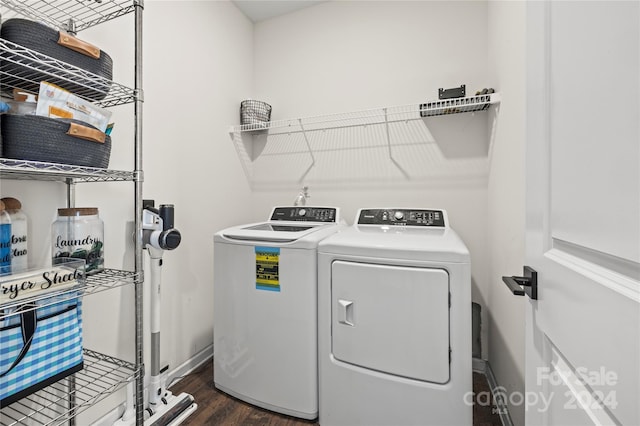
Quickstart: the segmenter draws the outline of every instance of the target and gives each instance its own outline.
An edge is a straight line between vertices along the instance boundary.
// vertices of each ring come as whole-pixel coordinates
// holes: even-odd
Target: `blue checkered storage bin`
[[[0,322],[0,407],[4,407],[65,377],[83,369],[81,297],[68,299],[68,295],[63,297],[48,298],[35,303],[37,308],[33,310],[33,304],[26,304]]]

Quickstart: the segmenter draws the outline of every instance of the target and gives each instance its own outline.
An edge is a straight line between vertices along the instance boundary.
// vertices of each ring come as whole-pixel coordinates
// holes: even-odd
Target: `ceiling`
[[[261,21],[302,9],[322,2],[327,0],[231,0],[253,23]]]

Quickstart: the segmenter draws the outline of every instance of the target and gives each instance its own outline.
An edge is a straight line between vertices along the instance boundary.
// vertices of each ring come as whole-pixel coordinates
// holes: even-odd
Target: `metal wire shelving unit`
[[[54,296],[58,298],[86,296],[127,285],[133,285],[135,296],[135,362],[125,361],[84,348],[84,369],[0,410],[0,426],[27,425],[76,425],[75,416],[131,382],[135,382],[136,425],[144,424],[143,405],[143,354],[142,295],[143,271],[141,222],[142,202],[142,108],[143,102],[142,79],[142,32],[144,0],[0,0],[0,7],[22,17],[43,23],[57,29],[75,33],[128,14],[134,13],[135,87],[130,88],[4,39],[0,39],[0,79],[4,96],[12,97],[11,88],[35,87],[44,78],[51,83],[70,82],[87,89],[74,92],[79,96],[91,100],[87,93],[99,91],[106,94],[102,100],[92,102],[103,107],[109,107],[133,103],[135,119],[133,171],[125,171],[93,168],[62,164],[0,158],[0,179],[6,179],[61,182],[67,185],[67,206],[75,206],[75,184],[86,182],[132,182],[135,214],[135,271],[109,269],[88,277],[82,286],[57,291],[19,301],[18,305],[39,300],[41,307],[45,299]],[[0,319],[10,315],[12,303],[1,305]],[[8,64],[21,64],[25,71],[18,74],[8,71]]]

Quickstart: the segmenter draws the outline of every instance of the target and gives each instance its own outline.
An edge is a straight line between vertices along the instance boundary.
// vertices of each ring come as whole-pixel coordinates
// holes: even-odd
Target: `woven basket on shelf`
[[[6,40],[68,64],[72,65],[97,76],[84,77],[79,79],[59,78],[55,75],[56,68],[45,68],[38,60],[32,62],[7,50],[0,51],[0,67],[2,71],[2,78],[0,84],[4,90],[14,87],[34,93],[38,93],[40,82],[45,81],[55,84],[73,93],[91,100],[103,100],[109,92],[113,65],[111,57],[103,51],[74,37],[67,37],[68,41],[67,45],[59,44],[58,40],[67,35],[45,25],[24,19],[14,18],[3,22],[0,28],[0,37]],[[41,72],[47,69],[51,74]],[[80,47],[73,45],[78,43]]]
[[[89,124],[74,119],[56,119],[32,115],[3,115],[1,122],[1,132],[3,141],[2,156],[6,158],[67,164],[89,167],[104,168],[108,167],[111,148],[111,138]]]

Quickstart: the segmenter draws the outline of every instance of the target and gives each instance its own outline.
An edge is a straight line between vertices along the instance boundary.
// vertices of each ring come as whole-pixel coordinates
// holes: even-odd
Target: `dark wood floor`
[[[275,413],[253,406],[221,392],[214,387],[212,360],[208,360],[195,371],[184,378],[170,388],[173,393],[187,392],[194,397],[198,405],[197,411],[187,419],[183,425],[202,426],[225,426],[229,425],[246,426],[308,426],[318,425],[317,421],[306,421]],[[473,426],[502,426],[499,417],[495,412],[495,407],[483,406],[476,404],[473,411]],[[474,392],[489,391],[485,376],[474,372]]]

